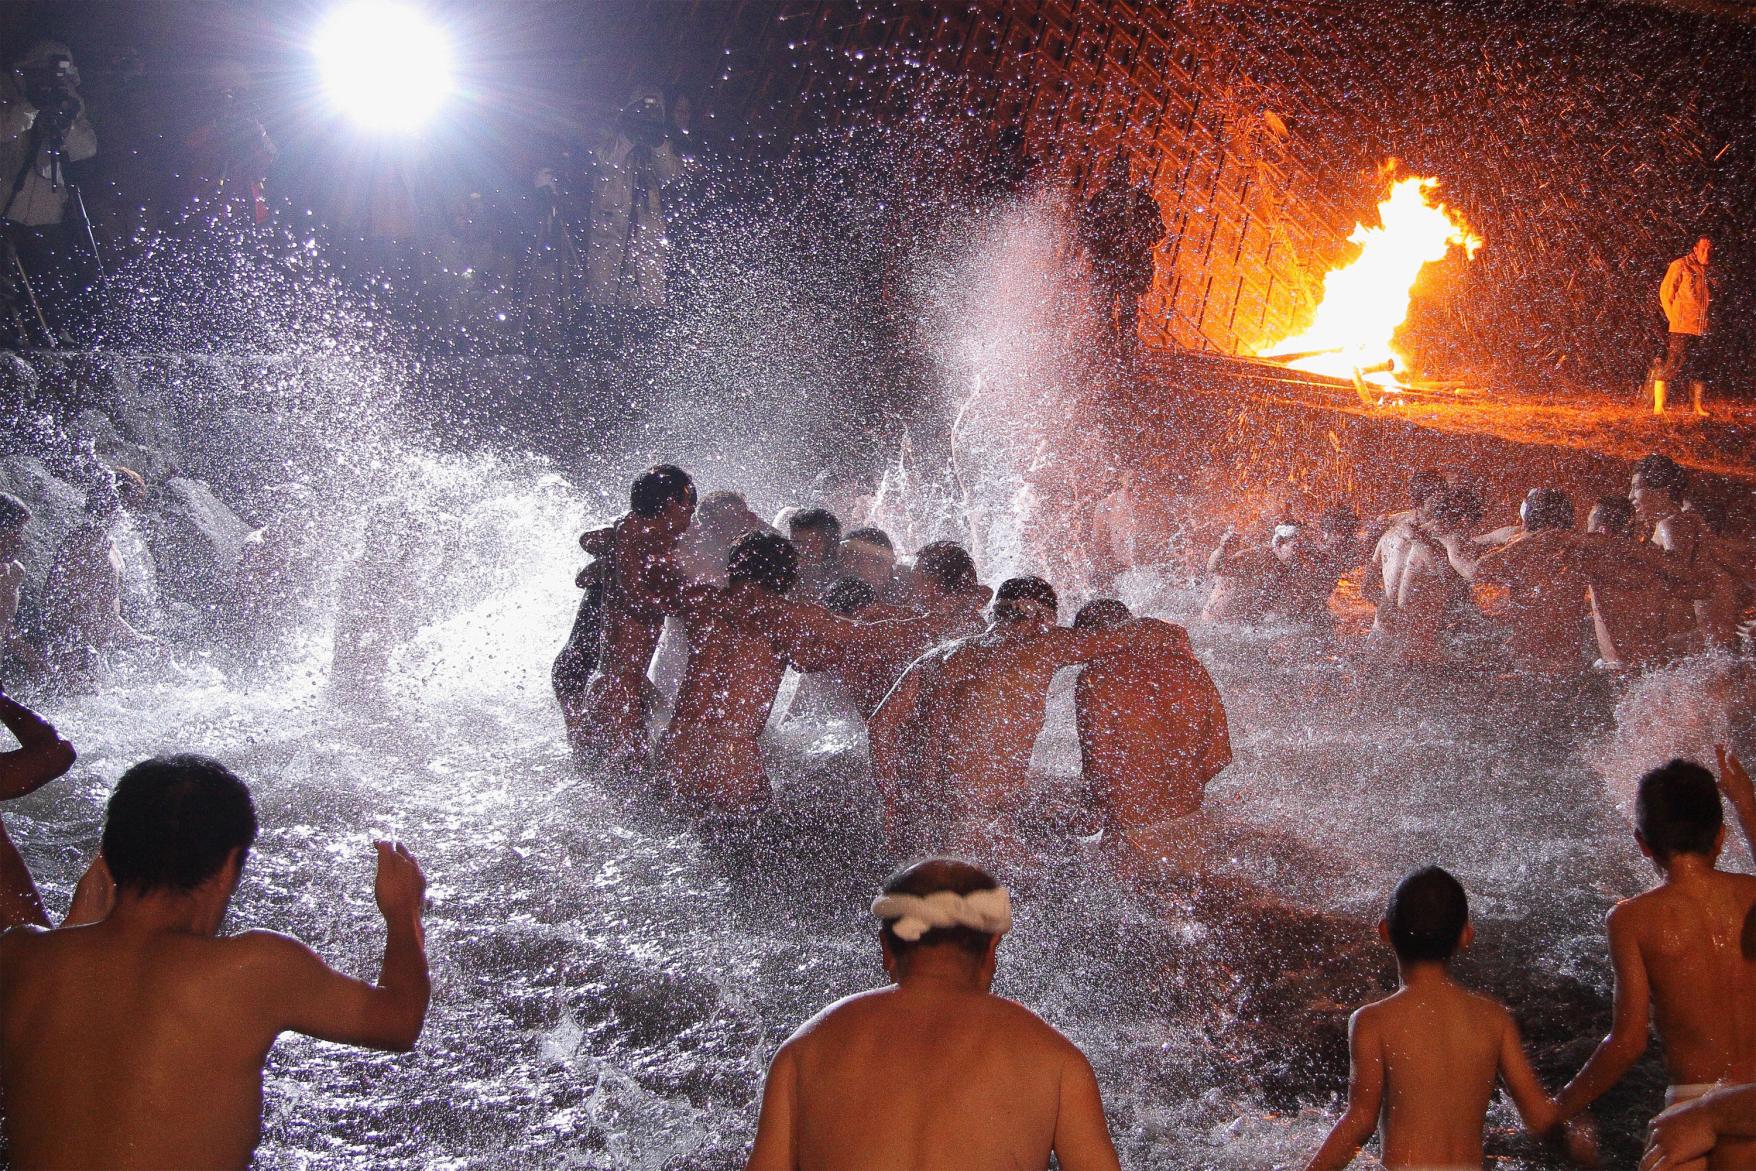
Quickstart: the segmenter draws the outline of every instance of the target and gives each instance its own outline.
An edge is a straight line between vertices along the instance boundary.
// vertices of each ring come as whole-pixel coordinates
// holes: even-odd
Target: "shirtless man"
[[[0,1089],[6,1103],[6,1132],[13,1169],[246,1167],[261,1133],[263,1065],[278,1034],[290,1030],[336,1042],[397,1051],[411,1050],[422,1029],[430,993],[420,917],[426,880],[406,848],[379,841],[376,898],[389,930],[377,985],[339,975],[296,939],[264,930],[223,937],[218,933],[258,826],[248,790],[225,766],[204,757],[176,756],[145,761],[124,773],[109,802],[100,848],[118,887],[114,909],[101,923],[49,931],[26,926],[0,937]]]
[[[889,588],[896,568],[896,556],[893,543],[889,535],[879,528],[868,526],[851,530],[841,541],[837,556],[839,577],[850,577],[863,581],[881,594]]]
[[[768,1072],[749,1171],[838,1171],[852,1167],[1001,1171],[1048,1167],[1052,1155],[1064,1171],[1114,1171],[1120,1166],[1108,1133],[1099,1087],[1088,1061],[1071,1042],[1027,1009],[990,992],[1001,937],[1011,928],[1010,897],[991,875],[963,862],[931,858],[893,876],[874,903],[884,967],[893,984],[840,1000],[807,1022],[780,1048]]]
[[[648,723],[658,695],[648,675],[665,617],[665,605],[654,583],[654,572],[670,560],[679,537],[687,530],[696,508],[696,490],[688,474],[673,465],[658,465],[640,474],[630,488],[630,511],[616,522],[605,559],[600,640],[595,668],[573,711],[563,710],[575,752],[584,762],[605,762],[624,767],[644,767],[649,750]]]
[[[823,508],[811,508],[795,512],[787,519],[787,533],[798,553],[798,581],[794,588],[799,599],[809,601],[820,601],[825,590],[842,575],[838,567],[838,557],[842,536],[842,524],[834,514]]]
[[[1638,519],[1650,534],[1650,542],[1667,553],[1681,572],[1702,577],[1703,591],[1694,603],[1699,635],[1706,649],[1734,649],[1738,640],[1740,574],[1748,574],[1749,566],[1727,565],[1720,543],[1701,513],[1686,502],[1687,478],[1680,466],[1666,456],[1651,453],[1637,462],[1631,478],[1631,499]]]
[[[42,607],[44,632],[40,649],[53,672],[85,676],[95,668],[97,656],[110,652],[157,646],[157,640],[131,626],[121,614],[121,591],[124,562],[113,535],[122,514],[123,500],[115,484],[102,484],[89,490],[85,504],[85,521],[64,539],[55,554],[43,588]]]
[[[771,799],[772,789],[762,764],[759,742],[787,665],[801,671],[823,670],[894,635],[884,624],[864,625],[837,617],[818,604],[789,598],[797,578],[797,552],[789,541],[769,532],[749,532],[734,545],[728,561],[728,585],[724,590],[674,587],[674,607],[685,616],[690,651],[672,719],[659,741],[657,755],[662,779],[685,806],[697,813],[737,816],[759,812]],[[905,634],[925,628],[927,620],[893,624]]]
[[[1483,1167],[1483,1127],[1496,1082],[1502,1080],[1527,1129],[1538,1134],[1553,1132],[1560,1122],[1556,1105],[1541,1086],[1524,1051],[1516,1024],[1504,1005],[1453,982],[1448,969],[1455,952],[1468,948],[1474,936],[1465,893],[1454,877],[1439,867],[1426,867],[1402,878],[1377,929],[1396,956],[1400,988],[1394,995],[1359,1009],[1350,1020],[1350,1082],[1348,1106],[1305,1171],[1335,1171],[1348,1165],[1366,1138],[1379,1131],[1383,1166],[1393,1170]],[[1595,1163],[1590,1136],[1576,1129],[1568,1134],[1571,1156]]]
[[[1469,604],[1469,583],[1452,562],[1451,550],[1482,514],[1481,498],[1469,489],[1449,488],[1429,496],[1414,517],[1404,517],[1381,537],[1370,559],[1362,593],[1378,607],[1371,638],[1377,647],[1403,665],[1435,665],[1449,657],[1443,638]]]
[[[1583,666],[1584,633],[1589,614],[1584,549],[1574,530],[1575,508],[1564,492],[1550,488],[1531,489],[1520,508],[1520,529],[1515,537],[1481,555],[1469,576],[1478,590],[1493,592],[1501,605],[1482,609],[1507,627],[1512,666],[1520,672],[1552,675],[1577,673]]]
[[[1202,613],[1204,619],[1214,622],[1253,622],[1268,617],[1283,570],[1277,547],[1297,534],[1296,525],[1277,525],[1268,548],[1248,546],[1234,529],[1228,528],[1209,557],[1207,567],[1211,582],[1210,594]]]
[[[1635,806],[1636,840],[1662,879],[1653,890],[1618,903],[1608,915],[1609,948],[1615,976],[1612,1030],[1558,1098],[1562,1118],[1573,1117],[1613,1086],[1646,1050],[1650,1020],[1655,1019],[1671,1084],[1666,1093],[1666,1106],[1695,1099],[1723,1084],[1756,1082],[1756,948],[1751,943],[1756,914],[1756,877],[1719,871],[1715,865],[1724,841],[1723,811],[1714,776],[1697,764],[1676,760],[1641,777]],[[1738,1139],[1717,1147],[1709,1167],[1746,1168],[1756,1165],[1756,1143]],[[1741,809],[1756,805],[1747,793]]]
[[[1321,511],[1314,530],[1300,525],[1292,537],[1275,547],[1282,564],[1272,608],[1293,620],[1323,631],[1333,630],[1335,620],[1328,603],[1344,576],[1362,565],[1368,552],[1359,540],[1360,518],[1351,509],[1334,505]]]
[[[1028,771],[1033,748],[1045,722],[1048,692],[1057,671],[1124,648],[1130,638],[1125,630],[1072,630],[1056,626],[1058,600],[1052,587],[1040,578],[1022,577],[1005,581],[995,595],[992,623],[985,632],[930,651],[909,668],[867,723],[874,781],[885,804],[887,831],[894,836],[906,807],[914,829],[999,856],[1016,849],[1016,824],[1032,788]]]
[[[1699,575],[1684,576],[1663,549],[1636,539],[1633,506],[1626,497],[1603,496],[1589,513],[1585,546],[1590,604],[1601,666],[1608,668],[1640,668],[1659,665],[1686,654],[1696,627],[1692,596],[1699,588]]]
[[[0,801],[21,798],[66,773],[77,758],[72,745],[60,737],[52,724],[0,691],[0,720],[20,745],[0,755]],[[0,821],[0,931],[26,924],[47,926],[49,922],[39,894],[27,868]]]
[[[1074,620],[1075,630],[1099,629],[1126,632],[1128,642],[1121,650],[1094,659],[1083,669],[1075,688],[1075,711],[1082,758],[1082,774],[1103,819],[1106,841],[1143,861],[1177,857],[1191,836],[1185,817],[1199,810],[1206,785],[1232,761],[1226,712],[1217,687],[1190,647],[1185,630],[1154,618],[1135,618],[1121,602],[1105,598],[1085,605]]]

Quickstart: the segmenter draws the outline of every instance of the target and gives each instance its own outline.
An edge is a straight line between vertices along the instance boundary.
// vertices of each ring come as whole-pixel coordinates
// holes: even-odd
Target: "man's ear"
[[[1635,839],[1643,855],[1649,859],[1654,859],[1655,855],[1640,830],[1636,829],[1634,832]]]
[[[1390,934],[1387,920],[1382,918],[1378,921],[1377,928],[1377,932],[1381,941],[1388,945],[1390,944]]]
[[[881,959],[883,970],[895,981],[898,977],[898,965],[887,933],[881,928],[878,933],[881,950]]]
[[[1717,862],[1724,846],[1727,830],[1723,822],[1715,837],[1710,856],[1710,862]]]
[[[1460,953],[1465,951],[1472,945],[1475,938],[1475,930],[1473,921],[1467,921],[1459,938],[1457,950]]]

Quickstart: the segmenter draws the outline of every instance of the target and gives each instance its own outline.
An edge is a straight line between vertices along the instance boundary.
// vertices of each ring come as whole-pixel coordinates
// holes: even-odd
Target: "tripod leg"
[[[30,280],[29,275],[15,246],[9,240],[6,245],[6,251],[18,276],[20,286],[24,292],[33,314],[50,348],[59,348],[59,341],[49,326]]]

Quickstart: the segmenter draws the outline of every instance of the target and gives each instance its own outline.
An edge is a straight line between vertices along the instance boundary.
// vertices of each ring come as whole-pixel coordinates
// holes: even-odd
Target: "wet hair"
[[[1318,514],[1317,525],[1322,532],[1352,537],[1361,528],[1361,519],[1355,510],[1346,506],[1337,505],[1325,508]]]
[[[933,857],[915,863],[893,874],[882,887],[883,894],[905,894],[923,897],[940,892],[967,895],[998,888],[1000,884],[989,872],[963,861],[947,857]],[[902,964],[920,948],[952,944],[973,957],[981,957],[994,938],[993,934],[962,926],[929,929],[913,942],[903,940],[895,934],[891,923],[886,921],[881,928],[881,933],[894,957]]]
[[[755,530],[745,534],[732,544],[727,557],[727,574],[729,583],[751,582],[779,595],[789,592],[798,580],[798,551],[789,539],[764,530]]]
[[[632,483],[629,498],[631,511],[637,516],[649,518],[658,516],[666,506],[672,503],[695,504],[697,491],[690,476],[676,465],[656,465],[639,474]]]
[[[158,890],[191,891],[218,873],[233,850],[248,850],[256,838],[259,826],[250,793],[243,781],[219,761],[198,754],[159,756],[138,763],[124,773],[109,798],[101,840],[101,852],[119,888],[141,893]]]
[[[854,542],[863,542],[889,551],[894,552],[894,544],[890,536],[880,528],[867,526],[851,529],[842,539],[843,543]]]
[[[1074,629],[1106,629],[1121,625],[1131,620],[1133,616],[1127,606],[1120,600],[1105,598],[1089,602],[1080,609],[1073,622]]]
[[[824,593],[824,604],[832,612],[843,616],[854,617],[877,599],[877,593],[869,584],[857,578],[845,577],[835,581]]]
[[[1528,492],[1520,511],[1525,528],[1533,532],[1551,529],[1573,529],[1576,519],[1575,508],[1572,501],[1564,491],[1552,488],[1534,488]]]
[[[1634,466],[1633,475],[1645,488],[1666,491],[1673,499],[1681,500],[1687,488],[1687,478],[1682,468],[1671,458],[1662,454],[1652,453],[1641,458]]]
[[[994,616],[1001,621],[1017,621],[1027,616],[1028,610],[1015,604],[1019,602],[1034,602],[1048,608],[1052,621],[1058,609],[1058,598],[1051,584],[1042,578],[1031,576],[1020,576],[1005,580],[995,593],[993,607]]]
[[[1407,963],[1445,961],[1455,953],[1469,919],[1467,897],[1462,885],[1447,871],[1436,865],[1409,872],[1398,884],[1389,901],[1386,918],[1391,945],[1399,959]]]
[[[1424,504],[1429,498],[1446,489],[1447,484],[1443,475],[1435,469],[1424,469],[1414,473],[1411,477],[1408,490],[1411,502],[1417,508]]]
[[[842,526],[838,518],[830,510],[819,508],[809,508],[791,515],[788,524],[789,535],[795,539],[806,533],[814,533],[823,536],[829,545],[838,545],[842,537]]]
[[[0,529],[14,529],[27,525],[34,515],[22,499],[10,493],[0,492]]]
[[[950,596],[964,595],[974,592],[978,584],[976,566],[969,552],[960,545],[951,541],[937,541],[924,546],[916,555],[915,568],[918,575],[934,583],[939,590]]]
[[[1711,855],[1723,824],[1723,811],[1717,785],[1711,773],[1699,764],[1681,759],[1675,759],[1644,774],[1639,781],[1635,805],[1635,825],[1646,845],[1661,862],[1679,853]]]
[[[699,497],[696,510],[698,518],[705,522],[709,523],[724,516],[746,516],[751,513],[746,500],[738,491],[722,489],[709,492]]]
[[[1592,508],[1588,522],[1594,518],[1604,528],[1618,536],[1627,535],[1633,530],[1634,510],[1629,498],[1622,496],[1607,495],[1599,498]]]
[[[1467,526],[1480,520],[1484,513],[1485,507],[1481,495],[1473,489],[1461,487],[1450,487],[1436,494],[1430,501],[1433,515],[1435,519],[1451,522],[1461,526]]]

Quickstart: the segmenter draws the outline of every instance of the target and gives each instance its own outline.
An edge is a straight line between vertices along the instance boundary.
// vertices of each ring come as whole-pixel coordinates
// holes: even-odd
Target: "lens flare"
[[[453,90],[451,46],[443,30],[422,13],[410,7],[390,3],[366,2],[335,11],[321,28],[313,45],[325,91],[331,104],[364,128],[401,133],[417,129],[427,122]]]

